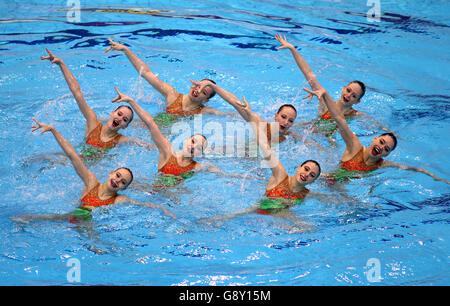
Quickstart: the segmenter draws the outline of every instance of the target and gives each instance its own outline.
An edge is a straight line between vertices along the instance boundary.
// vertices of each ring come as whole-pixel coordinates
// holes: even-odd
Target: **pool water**
[[[239,179],[207,172],[200,172],[164,192],[153,194],[131,187],[123,193],[136,201],[162,203],[178,217],[174,221],[158,211],[125,203],[95,210],[93,221],[82,226],[61,222],[16,223],[12,218],[24,214],[66,213],[77,207],[83,185],[73,168],[60,154],[61,150],[51,134],[31,133],[32,118],[53,125],[78,149],[83,142],[85,122],[58,67],[40,59],[47,48],[63,59],[79,82],[87,102],[102,119],[117,107],[109,102],[117,96],[114,87],[135,98],[153,116],[164,110],[162,97],[138,75],[125,56],[115,51],[104,53],[109,44],[106,37],[128,45],[160,78],[186,94],[193,80],[209,78],[239,97],[245,96],[256,113],[270,122],[281,103],[293,103],[298,109],[297,125],[291,129],[316,141],[327,149],[321,150],[290,139],[279,145],[279,158],[291,176],[302,160],[317,159],[325,172],[335,170],[344,149],[342,138],[335,134],[335,145],[300,124],[317,117],[317,100],[306,105],[301,88],[307,85],[288,50],[277,51],[278,43],[273,37],[278,33],[286,35],[308,62],[323,86],[337,99],[344,85],[355,79],[363,80],[368,87],[366,95],[356,108],[370,115],[373,119],[351,121],[351,127],[365,145],[386,126],[400,136],[399,145],[387,160],[427,169],[441,178],[450,179],[448,139],[450,90],[448,49],[450,45],[449,15],[450,5],[447,1],[427,1],[414,4],[380,0],[381,21],[369,21],[365,15],[371,8],[363,1],[225,1],[109,1],[81,2],[80,22],[68,21],[66,1],[0,2],[0,66],[1,180],[0,225],[2,232],[0,247],[0,285],[49,285],[70,283],[68,262],[73,259],[79,260],[81,275],[78,284],[161,285],[450,285],[449,186],[423,174],[393,169],[382,169],[343,185],[352,202],[339,197],[334,190],[318,181],[308,187],[312,190],[335,196],[326,202],[310,199],[289,209],[289,213],[309,226],[311,231],[296,232],[289,221],[271,216],[250,214],[219,222],[207,222],[212,218],[249,209],[262,199],[270,171],[261,168],[260,159],[211,153],[198,160],[216,164],[224,172],[262,176],[265,180]],[[133,145],[124,145],[111,150],[88,168],[103,182],[117,165],[132,168],[137,185],[149,186],[157,180],[157,152]],[[162,127],[163,132],[174,141],[177,124],[193,131],[209,126],[218,126],[226,134],[225,122],[238,124],[243,121],[237,116],[207,116],[180,119],[175,125]],[[151,142],[148,132],[136,118],[123,134]],[[234,111],[232,107],[216,95],[207,105],[223,111]],[[233,140],[233,135],[217,135],[210,131],[203,131],[212,144],[221,139]]]

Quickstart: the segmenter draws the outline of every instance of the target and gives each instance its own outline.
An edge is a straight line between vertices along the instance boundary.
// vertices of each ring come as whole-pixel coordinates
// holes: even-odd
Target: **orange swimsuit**
[[[333,118],[330,112],[328,111],[322,115],[321,118],[324,119],[333,119]],[[346,118],[351,117],[355,115],[356,115],[357,111],[353,109],[352,109],[350,113],[346,114],[344,114],[345,119]]]
[[[94,146],[102,148],[110,148],[115,146],[118,144],[119,140],[122,135],[121,134],[117,134],[113,139],[106,142],[103,142],[100,137],[101,135],[101,130],[103,125],[99,122],[96,128],[91,131],[87,137],[86,142],[86,143],[91,145]]]
[[[181,115],[192,115],[201,113],[201,111],[204,106],[202,105],[195,109],[190,111],[183,111],[182,106],[183,94],[179,93],[179,94],[174,102],[168,106],[167,107],[167,113]]]
[[[306,187],[301,192],[293,192],[289,190],[289,175],[284,180],[276,186],[270,190],[266,191],[265,196],[273,199],[280,198],[292,200],[304,199],[308,195],[309,191]],[[263,208],[259,208],[256,212],[259,214],[267,215],[271,213],[272,208],[269,202],[269,206],[267,209]],[[280,204],[276,203],[275,208],[279,208]],[[285,208],[288,206],[284,207]]]
[[[351,159],[345,162],[341,161],[340,166],[340,167],[345,169],[347,170],[368,171],[374,170],[379,168],[381,165],[384,159],[380,159],[375,165],[370,166],[368,165],[364,162],[363,151],[364,148],[360,148],[362,149]]]
[[[115,202],[117,195],[105,200],[100,199],[98,195],[98,191],[100,184],[99,182],[95,187],[90,190],[81,200],[81,207],[87,209],[92,210],[93,208],[112,204]]]
[[[178,162],[177,161],[176,156],[172,154],[171,156],[164,166],[159,169],[159,171],[165,174],[180,175],[180,174],[192,171],[196,167],[197,163],[197,162],[193,161],[187,166],[180,166]]]

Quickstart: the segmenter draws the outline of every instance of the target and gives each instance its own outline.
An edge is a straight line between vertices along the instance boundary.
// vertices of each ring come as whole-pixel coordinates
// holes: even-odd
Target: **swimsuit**
[[[329,111],[327,111],[327,112],[321,115],[319,120],[316,121],[316,125],[318,129],[322,132],[324,132],[326,137],[327,137],[333,136],[337,129],[337,125]],[[352,109],[350,113],[346,114],[343,116],[347,119],[353,117],[357,112],[356,110]]]
[[[371,166],[367,165],[364,161],[363,154],[363,147],[359,152],[349,160],[345,162],[341,161],[339,169],[333,172],[326,182],[326,185],[330,186],[339,181],[348,181],[352,179],[358,179],[362,176],[360,172],[365,172],[372,171],[378,169],[381,165],[383,161],[381,158],[376,164]]]
[[[183,94],[179,94],[174,102],[168,106],[167,107],[167,113],[172,114],[183,115],[181,116],[193,115],[201,113],[201,111],[203,107],[203,105],[199,105],[196,109],[189,111],[183,111],[182,106]]]
[[[192,161],[189,165],[185,166],[180,166],[175,155],[172,154],[171,156],[164,166],[159,169],[159,171],[165,174],[179,175],[194,170],[198,162]]]
[[[192,161],[188,166],[184,166],[179,165],[175,155],[172,154],[171,156],[164,166],[159,169],[160,172],[164,174],[164,175],[158,177],[156,182],[154,184],[155,190],[158,190],[162,188],[173,187],[179,184],[184,180],[193,176],[194,170],[198,162]]]
[[[101,130],[103,125],[99,122],[96,128],[92,130],[89,134],[86,139],[86,143],[96,147],[105,148],[111,148],[117,145],[121,136],[123,136],[121,134],[117,134],[114,138],[106,142],[103,142],[100,137],[101,135]]]
[[[321,118],[322,119],[333,119],[333,118],[330,112],[328,111],[322,115]],[[344,116],[345,118],[354,116],[355,114],[356,116],[357,111],[353,109],[352,109],[350,113],[346,114],[344,114]]]
[[[294,205],[302,203],[304,198],[306,197],[309,192],[310,191],[306,188],[299,192],[293,192],[289,190],[289,176],[287,176],[283,181],[273,188],[265,193],[265,195],[267,198],[260,202],[260,207],[257,211],[258,214],[262,214],[266,215],[286,208],[291,206],[276,199],[283,199],[294,200]]]
[[[371,171],[379,168],[381,165],[383,161],[382,159],[378,160],[377,163],[371,166],[367,165],[364,161],[363,150],[363,146],[360,151],[352,158],[349,160],[345,162],[341,161],[340,166],[340,167],[345,169],[348,170],[367,171]]]
[[[119,195],[116,195],[108,199],[104,200],[100,199],[98,195],[98,189],[101,183],[97,183],[97,185],[90,190],[81,200],[81,205],[79,207],[69,214],[70,215],[69,222],[74,223],[81,220],[86,221],[90,220],[92,217],[91,213],[92,209],[97,207],[109,205],[115,203],[116,197]]]

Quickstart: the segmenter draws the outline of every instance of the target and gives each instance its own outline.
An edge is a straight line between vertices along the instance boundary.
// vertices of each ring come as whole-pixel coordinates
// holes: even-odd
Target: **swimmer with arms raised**
[[[124,136],[118,133],[119,130],[126,129],[132,120],[134,115],[132,109],[126,105],[122,105],[110,113],[110,117],[106,124],[102,125],[94,111],[89,107],[84,98],[79,83],[64,62],[59,58],[53,55],[52,52],[47,49],[46,50],[50,56],[41,56],[41,60],[48,60],[59,66],[70,89],[76,101],[79,108],[86,120],[86,124],[85,133],[86,143],[92,146],[101,148],[108,149],[126,142],[133,143],[145,147],[151,148],[151,146],[143,143],[137,139]]]
[[[320,101],[326,105],[337,124],[341,135],[347,147],[341,157],[340,167],[352,171],[370,171],[385,167],[394,167],[405,170],[411,170],[429,175],[436,180],[442,181],[449,184],[450,182],[444,179],[438,177],[426,170],[420,168],[408,166],[384,160],[397,146],[397,137],[392,133],[385,133],[372,139],[372,143],[367,147],[362,146],[359,139],[350,129],[341,110],[321,86],[317,82],[318,90],[313,90],[303,89],[310,94],[304,98],[312,98],[314,94]]]
[[[136,202],[125,196],[117,194],[119,191],[123,191],[130,185],[133,180],[133,173],[127,168],[121,167],[115,170],[110,173],[107,182],[100,184],[95,175],[88,170],[79,156],[73,147],[53,126],[38,122],[37,120],[33,119],[36,124],[33,128],[32,132],[41,129],[41,134],[47,132],[51,132],[64,152],[70,159],[74,168],[78,175],[83,180],[84,186],[81,195],[81,206],[71,213],[63,214],[57,214],[44,216],[34,215],[28,215],[22,216],[22,218],[39,219],[65,220],[72,222],[86,221],[92,219],[91,211],[96,208],[102,206],[125,202],[142,206],[161,209],[167,215],[175,219],[175,215],[170,212],[164,207],[160,205],[149,203]]]
[[[169,175],[181,175],[187,173],[191,173],[195,170],[207,170],[211,172],[238,177],[246,177],[246,176],[235,174],[229,174],[222,171],[215,166],[209,163],[200,163],[195,161],[194,158],[200,156],[206,147],[207,141],[203,135],[197,134],[185,139],[182,150],[177,152],[174,149],[170,142],[162,133],[150,114],[143,109],[139,104],[130,97],[122,93],[116,88],[118,96],[111,102],[128,102],[130,105],[146,125],[150,132],[151,136],[159,151],[158,166],[159,172]]]
[[[160,80],[141,59],[140,59],[126,46],[115,42],[108,38],[111,45],[105,51],[115,50],[124,52],[139,74],[155,89],[165,98],[167,113],[182,116],[200,114],[205,114],[224,115],[229,113],[221,112],[213,108],[207,107],[204,104],[215,95],[213,88],[206,83],[207,79],[201,81],[190,89],[189,93],[186,95],[179,93],[170,85]]]
[[[368,115],[360,111],[355,110],[352,106],[359,104],[366,91],[366,87],[363,82],[356,80],[351,82],[342,89],[340,99],[338,102],[333,101],[336,107],[343,115],[346,119],[356,116],[364,116],[369,117]],[[315,75],[308,64],[292,44],[287,41],[286,38],[279,34],[274,38],[282,44],[277,50],[286,49],[290,50],[299,68],[310,85],[313,90],[317,90],[321,87]],[[333,118],[326,104],[319,100],[318,113],[319,117],[323,120],[329,120]],[[327,132],[327,136],[331,136],[336,129],[329,125],[325,125]],[[388,129],[377,122],[374,118],[370,118],[375,122],[384,130],[387,131]],[[331,96],[326,92],[328,100],[332,100]]]

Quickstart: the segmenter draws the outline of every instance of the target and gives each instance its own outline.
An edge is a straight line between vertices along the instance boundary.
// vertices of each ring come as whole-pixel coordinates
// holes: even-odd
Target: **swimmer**
[[[102,206],[125,202],[147,207],[160,209],[170,217],[175,218],[175,215],[170,212],[164,207],[160,205],[149,203],[137,202],[117,193],[124,190],[130,185],[133,180],[133,173],[127,168],[122,167],[115,170],[110,173],[106,182],[102,184],[98,181],[94,174],[89,171],[73,147],[53,126],[38,122],[37,120],[33,119],[36,125],[32,126],[32,132],[41,129],[41,134],[47,132],[51,132],[63,150],[70,160],[79,177],[83,180],[84,186],[81,196],[81,205],[73,212],[65,214],[57,214],[44,216],[34,215],[25,215],[21,217],[24,218],[50,220],[64,220],[72,222],[87,221],[92,218],[91,211],[96,208]]]
[[[315,95],[320,101],[326,105],[337,124],[341,135],[347,147],[341,157],[340,167],[346,170],[355,171],[370,171],[385,167],[395,167],[404,170],[411,170],[426,174],[437,180],[450,184],[450,182],[444,179],[438,177],[426,170],[420,168],[407,166],[384,160],[397,146],[397,137],[392,133],[385,133],[372,139],[372,143],[367,147],[362,146],[359,139],[350,129],[341,110],[326,92],[317,82],[318,90],[309,90],[305,88],[303,89],[309,93],[305,98],[311,98]]]
[[[111,101],[115,103],[122,102],[130,103],[129,104],[147,126],[151,134],[152,139],[156,145],[159,151],[158,166],[159,173],[160,172],[167,175],[184,176],[196,170],[207,170],[211,172],[238,177],[246,178],[246,176],[235,174],[229,174],[222,171],[215,166],[209,163],[200,163],[195,161],[194,157],[202,156],[201,155],[207,143],[206,137],[200,134],[197,134],[185,139],[182,150],[177,152],[174,149],[170,142],[162,133],[150,114],[143,109],[139,104],[130,97],[122,93],[121,94],[115,86],[118,96]]]
[[[184,116],[188,115],[203,114],[227,115],[227,113],[219,111],[213,108],[207,107],[204,104],[214,97],[215,93],[211,86],[206,85],[207,79],[201,81],[196,85],[192,87],[187,95],[179,93],[170,85],[160,80],[141,59],[140,59],[126,46],[115,42],[108,38],[108,39],[111,44],[105,51],[115,50],[124,52],[139,74],[155,89],[165,98],[167,113]]]
[[[357,116],[362,116],[371,117],[364,113],[356,110],[352,106],[359,104],[362,98],[365,94],[366,88],[365,84],[360,81],[356,80],[351,82],[342,89],[340,99],[338,102],[334,102],[336,106],[343,114],[345,118],[349,118]],[[319,90],[320,85],[315,75],[308,64],[299,53],[293,45],[286,40],[287,39],[279,34],[274,38],[282,44],[277,50],[286,49],[290,50],[298,66],[313,90]],[[334,119],[333,118],[326,104],[319,101],[318,114],[321,119],[326,120]],[[329,137],[333,135],[336,129],[329,125],[325,130],[331,130],[325,134]],[[388,129],[380,124],[372,118],[383,130],[388,131]],[[330,95],[327,92],[328,99],[332,99]],[[308,104],[311,100],[309,98]]]
[[[244,105],[240,107],[248,115],[256,134],[261,136],[257,140],[263,156],[271,170],[272,175],[267,184],[265,194],[265,199],[260,202],[258,206],[252,207],[244,211],[228,215],[220,216],[214,218],[211,220],[228,219],[240,215],[247,214],[255,212],[259,214],[268,215],[284,218],[297,224],[302,230],[309,229],[302,221],[294,217],[287,212],[288,208],[302,203],[306,197],[313,197],[328,202],[332,202],[336,198],[321,193],[309,190],[306,186],[311,184],[317,180],[321,173],[321,169],[319,163],[314,160],[306,160],[301,165],[296,168],[296,173],[290,177],[284,167],[273,152],[264,133],[264,124],[260,124],[258,117],[249,109],[248,104],[244,98]]]
[[[144,144],[139,139],[126,137],[118,133],[119,130],[126,129],[131,122],[134,115],[132,109],[126,105],[122,105],[110,113],[110,117],[106,124],[102,125],[94,111],[89,107],[84,98],[79,84],[64,62],[59,58],[53,55],[52,52],[47,49],[46,50],[50,56],[42,56],[40,60],[48,60],[59,66],[70,89],[77,103],[79,108],[86,120],[86,124],[85,133],[86,143],[92,146],[101,148],[108,149],[126,142],[136,144],[145,147],[152,148],[148,144]]]
[[[270,123],[266,122],[259,116],[253,112],[251,110],[247,102],[245,103],[241,102],[235,95],[220,87],[214,83],[207,81],[205,81],[207,85],[211,87],[215,92],[236,109],[243,119],[248,122],[252,120],[266,125],[265,133],[267,136],[269,143],[280,143],[286,140],[289,135],[295,139],[302,139],[306,143],[310,145],[318,146],[317,144],[305,139],[305,137],[289,130],[294,123],[297,116],[297,109],[291,104],[285,104],[280,107],[274,117],[274,122]],[[192,81],[193,84],[199,86],[200,82]],[[324,149],[321,145],[320,149]],[[278,136],[276,133],[278,130]]]

